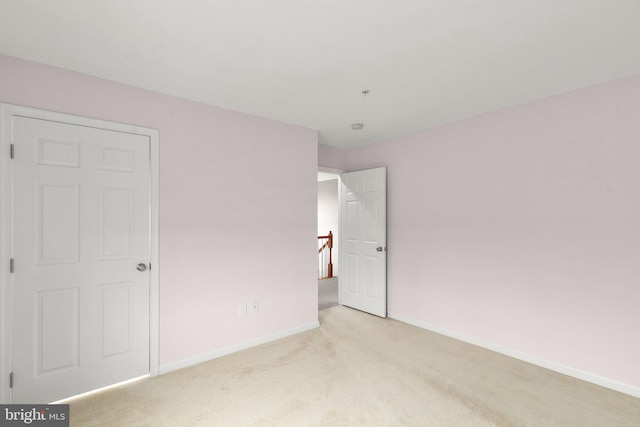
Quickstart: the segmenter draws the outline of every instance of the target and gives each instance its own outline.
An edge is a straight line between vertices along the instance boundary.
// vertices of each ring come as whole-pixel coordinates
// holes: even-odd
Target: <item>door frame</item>
[[[151,268],[150,272],[149,319],[150,332],[149,343],[149,376],[159,375],[159,131],[154,129],[37,109],[9,104],[0,103],[0,211],[1,215],[0,226],[0,317],[0,404],[11,404],[11,393],[9,381],[12,365],[12,335],[12,276],[9,269],[14,239],[12,218],[13,204],[13,173],[10,152],[12,138],[10,125],[13,117],[18,116],[47,120],[139,135],[148,137],[150,142],[150,258]]]

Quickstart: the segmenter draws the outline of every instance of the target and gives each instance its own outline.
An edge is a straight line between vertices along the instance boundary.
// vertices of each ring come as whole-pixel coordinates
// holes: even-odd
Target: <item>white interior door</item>
[[[344,305],[382,317],[387,316],[386,249],[386,167],[340,174],[340,250],[339,303]]]
[[[46,403],[143,375],[149,373],[150,203],[150,137],[34,118],[14,116],[11,123],[15,150],[14,167],[13,253],[15,269],[13,274],[12,359],[13,380],[12,399],[13,403]]]

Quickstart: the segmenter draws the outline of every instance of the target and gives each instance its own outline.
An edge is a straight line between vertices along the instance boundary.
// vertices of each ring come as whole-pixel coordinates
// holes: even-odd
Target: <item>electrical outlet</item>
[[[255,314],[259,312],[259,301],[253,301],[251,305],[251,311],[254,315]]]
[[[238,311],[238,315],[241,316],[245,316],[247,313],[247,304],[245,303],[243,303],[239,305]]]

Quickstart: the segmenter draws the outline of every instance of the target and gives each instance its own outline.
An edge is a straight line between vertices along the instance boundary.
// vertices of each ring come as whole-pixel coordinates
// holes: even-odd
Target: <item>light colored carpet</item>
[[[178,371],[71,401],[71,426],[395,426],[640,426],[640,399],[603,388],[396,321],[382,319],[340,306],[319,312],[321,328]]]
[[[334,276],[334,278],[318,280],[318,310],[322,310],[338,305],[338,278]]]

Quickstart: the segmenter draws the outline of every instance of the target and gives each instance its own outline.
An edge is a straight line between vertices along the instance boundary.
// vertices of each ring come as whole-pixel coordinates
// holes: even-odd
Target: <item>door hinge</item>
[[[14,273],[14,260],[12,257],[10,260],[9,271],[10,273]]]
[[[12,371],[9,376],[9,384],[10,388],[13,388],[14,382],[14,375]]]
[[[10,144],[10,159],[14,159],[14,154],[15,150],[14,148],[14,144]]]

